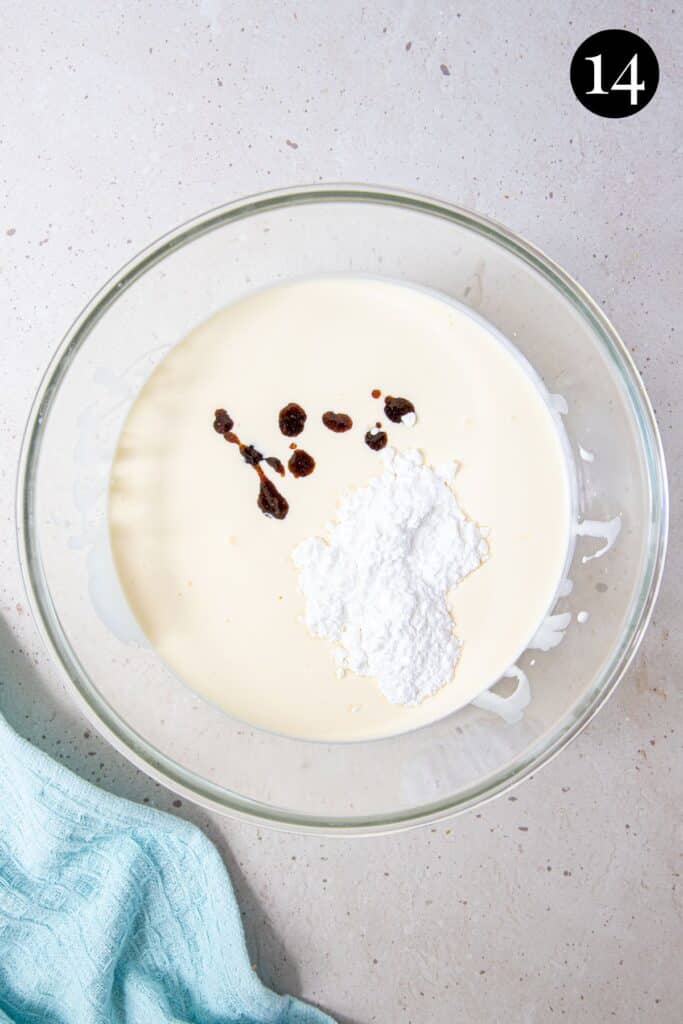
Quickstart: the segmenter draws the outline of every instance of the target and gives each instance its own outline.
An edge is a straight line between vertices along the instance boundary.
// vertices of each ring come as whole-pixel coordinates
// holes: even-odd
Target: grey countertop
[[[359,2],[336,0],[81,4],[10,0],[3,7],[2,47],[0,280],[4,328],[0,364],[0,707],[19,731],[84,776],[111,790],[193,819],[217,842],[231,872],[243,911],[252,958],[265,982],[316,1001],[344,1022],[526,1022],[679,1021],[683,996],[681,694],[679,686],[682,556],[678,539],[683,461],[681,328],[682,118],[680,15],[672,4],[523,2]],[[673,544],[653,623],[634,665],[611,702],[572,746],[514,794],[442,826],[371,840],[335,840],[277,834],[209,815],[178,800],[130,766],[89,728],[58,681],[27,611],[15,551],[13,489],[20,438],[32,393],[57,342],[94,290],[138,249],[191,215],[240,195],[276,186],[341,179],[380,182],[438,194],[500,220],[538,244],[578,278],[612,318],[634,355],[657,412],[667,453],[672,490]],[[647,37],[660,59],[660,90],[646,109],[625,121],[597,118],[577,103],[567,82],[570,57],[585,36],[605,27],[627,27]]]

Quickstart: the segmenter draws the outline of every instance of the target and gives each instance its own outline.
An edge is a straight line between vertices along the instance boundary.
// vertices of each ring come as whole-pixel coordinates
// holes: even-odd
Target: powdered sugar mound
[[[305,622],[312,633],[338,644],[335,655],[341,676],[345,670],[376,678],[384,695],[394,704],[416,704],[434,693],[451,679],[461,649],[446,602],[447,592],[488,556],[487,532],[465,517],[450,487],[457,467],[451,463],[436,471],[425,465],[418,450],[399,453],[387,447],[381,456],[385,473],[342,498],[335,522],[326,527],[327,538],[313,537],[301,542],[292,553],[306,601]]]

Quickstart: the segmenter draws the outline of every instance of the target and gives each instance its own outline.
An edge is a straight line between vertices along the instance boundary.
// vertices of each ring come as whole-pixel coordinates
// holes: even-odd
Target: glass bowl
[[[594,302],[561,268],[507,229],[450,203],[375,187],[344,185],[307,187],[254,196],[208,212],[162,238],[124,267],[89,304],[62,341],[36,396],[25,435],[18,484],[19,550],[31,605],[44,638],[86,714],[111,743],[145,771],[180,794],[211,809],[282,828],[352,834],[388,831],[432,821],[472,807],[505,791],[545,763],[577,735],[615,689],[642,639],[660,583],[667,535],[667,490],[663,453],[651,406],[624,344]],[[141,635],[123,597],[109,550],[106,501],[110,465],[120,428],[140,385],[169,348],[203,320],[251,290],[298,277],[337,272],[379,275],[437,290],[471,307],[513,341],[541,375],[548,389],[567,399],[566,431],[576,458],[579,519],[606,520],[620,514],[623,527],[616,546],[601,558],[584,560],[599,544],[579,536],[569,574],[574,586],[556,610],[590,614],[584,626],[573,622],[561,644],[547,653],[527,652],[519,663],[529,677],[533,698],[522,719],[510,725],[489,710],[471,705],[433,724],[393,738],[349,743],[323,743],[287,738],[248,727],[196,695],[172,674]],[[578,458],[580,446],[595,453],[594,462]]]

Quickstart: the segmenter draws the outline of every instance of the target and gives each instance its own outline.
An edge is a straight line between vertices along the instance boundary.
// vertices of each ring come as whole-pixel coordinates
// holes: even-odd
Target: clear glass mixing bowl
[[[173,790],[212,809],[285,828],[340,833],[377,833],[430,821],[473,807],[509,788],[549,760],[583,728],[615,688],[635,653],[651,613],[661,575],[667,534],[667,491],[663,454],[651,406],[626,349],[597,306],[568,275],[536,249],[497,224],[448,203],[373,187],[344,185],[301,188],[247,198],[202,215],[158,241],[121,270],[90,303],[63,340],[39,389],[26,430],[18,487],[19,550],[32,607],[43,636],[89,718],[117,749]],[[581,561],[599,542],[579,537],[569,574],[575,586],[557,609],[590,613],[587,624],[573,625],[555,650],[525,655],[520,663],[531,681],[533,698],[522,720],[509,726],[491,712],[471,706],[432,725],[397,737],[369,742],[326,744],[286,738],[248,727],[194,694],[167,669],[139,632],[121,592],[109,551],[106,502],[109,468],[120,428],[141,383],[167,350],[201,321],[254,288],[327,271],[382,275],[436,289],[470,306],[512,339],[544,379],[547,388],[567,399],[566,431],[575,454],[581,446],[596,453],[593,463],[577,458],[579,517],[600,520],[622,515],[622,532],[615,547],[601,559]]]

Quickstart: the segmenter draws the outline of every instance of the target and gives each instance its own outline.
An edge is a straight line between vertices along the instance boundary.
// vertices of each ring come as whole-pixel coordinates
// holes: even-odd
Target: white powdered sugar
[[[457,470],[453,462],[436,471],[423,464],[422,454],[415,449],[401,454],[388,447],[381,455],[385,473],[342,498],[334,523],[326,525],[325,538],[312,537],[299,544],[292,553],[306,602],[304,621],[312,633],[338,644],[335,654],[341,676],[345,670],[376,678],[384,695],[394,704],[416,705],[451,680],[461,649],[446,602],[448,592],[488,556],[487,531],[465,517],[450,487]]]

